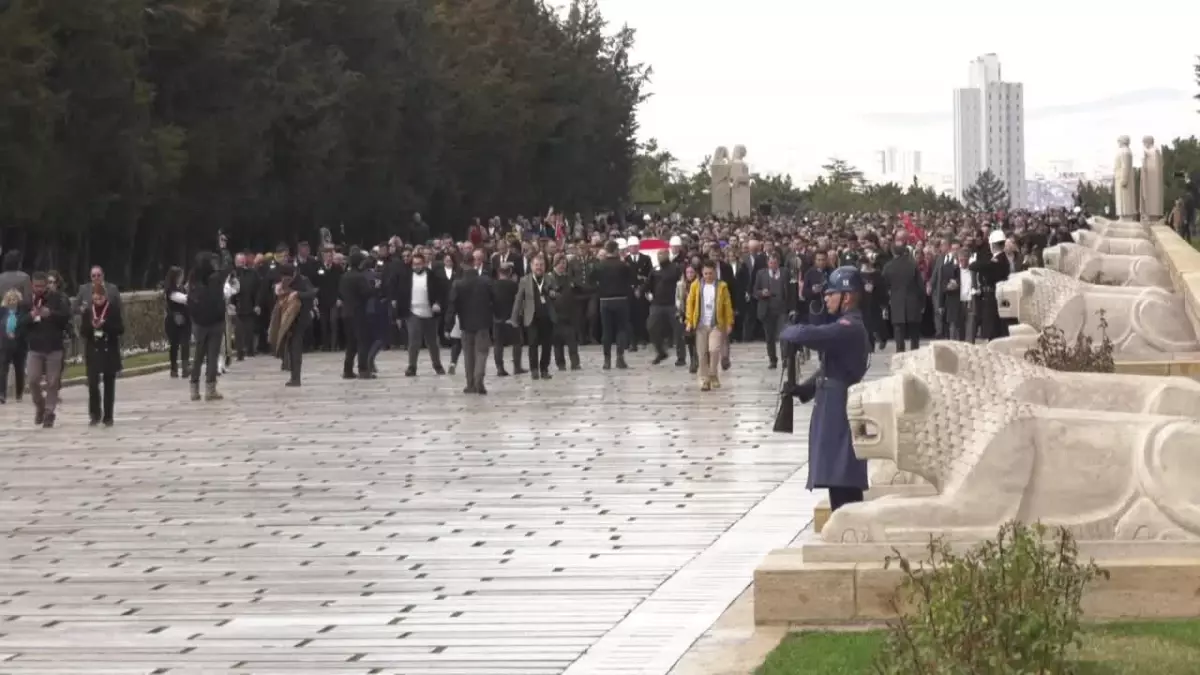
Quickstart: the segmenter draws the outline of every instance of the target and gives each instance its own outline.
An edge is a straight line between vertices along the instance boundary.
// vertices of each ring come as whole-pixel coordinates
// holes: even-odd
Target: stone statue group
[[[1163,165],[1161,149],[1155,145],[1155,138],[1146,135],[1143,139],[1144,152],[1140,178],[1140,191],[1134,168],[1129,136],[1118,137],[1119,147],[1114,166],[1114,182],[1113,189],[1115,200],[1116,217],[1123,220],[1135,220],[1139,218],[1154,220],[1162,219],[1164,213],[1164,184]]]
[[[731,160],[728,149],[724,146],[718,147],[713,156],[710,167],[711,185],[712,213],[719,216],[731,216],[736,218],[749,217],[751,213],[751,181],[749,169],[745,159],[747,153],[744,145],[735,145]]]

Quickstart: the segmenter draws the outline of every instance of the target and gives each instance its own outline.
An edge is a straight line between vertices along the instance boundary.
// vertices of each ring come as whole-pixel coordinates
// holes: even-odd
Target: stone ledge
[[[1162,224],[1150,225],[1150,237],[1161,261],[1168,269],[1176,292],[1183,296],[1186,314],[1199,335],[1200,333],[1200,253],[1170,228]]]
[[[1134,357],[1124,357],[1115,360],[1115,374],[1121,374],[1159,376],[1181,376],[1195,378],[1200,378],[1200,352],[1181,352],[1177,353],[1165,354],[1160,357],[1142,359]]]
[[[895,565],[886,570],[882,563],[806,563],[799,548],[773,551],[755,572],[754,587],[755,622],[759,625],[849,625],[884,621],[896,617],[892,602],[904,575]],[[1200,560],[1193,558],[1125,558],[1097,563],[1111,575],[1109,579],[1097,579],[1087,589],[1083,598],[1084,617],[1089,620],[1110,620],[1194,618],[1200,614],[1200,594],[1193,592],[1200,587]]]
[[[170,365],[169,362],[165,362],[124,369],[116,376],[120,379],[163,372],[169,370]],[[63,380],[62,387],[85,386],[87,382],[86,376],[81,376]]]

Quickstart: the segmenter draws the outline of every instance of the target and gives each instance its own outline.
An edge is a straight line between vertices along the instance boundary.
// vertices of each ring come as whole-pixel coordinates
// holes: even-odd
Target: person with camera
[[[848,388],[862,381],[868,370],[871,351],[870,339],[860,310],[863,287],[860,273],[855,267],[840,267],[833,271],[823,289],[824,306],[830,321],[824,324],[795,324],[784,329],[779,339],[797,349],[812,349],[820,354],[820,367],[813,375],[784,394],[796,396],[803,404],[815,399],[808,435],[809,466],[807,489],[828,489],[831,509],[835,511],[846,504],[862,501],[867,487],[867,464],[855,456],[849,422],[846,411]]]

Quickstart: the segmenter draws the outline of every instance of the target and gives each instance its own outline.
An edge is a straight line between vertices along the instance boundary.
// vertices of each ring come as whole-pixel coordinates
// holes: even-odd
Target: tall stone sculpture
[[[1134,173],[1129,136],[1122,135],[1118,139],[1119,148],[1115,159],[1114,170],[1114,185],[1113,190],[1115,197],[1116,214],[1119,219],[1128,220],[1136,219],[1138,211],[1136,185],[1136,178]]]
[[[1161,219],[1164,214],[1164,186],[1163,163],[1161,151],[1155,144],[1154,137],[1148,135],[1143,138],[1144,153],[1140,180],[1141,186],[1141,202],[1140,213],[1143,219],[1154,221]]]
[[[734,147],[733,159],[730,166],[730,176],[732,184],[731,209],[733,216],[740,218],[752,216],[751,203],[751,187],[750,172],[745,159],[747,152],[745,146],[738,145]]]
[[[934,496],[883,498],[846,506],[833,514],[820,535],[828,543],[895,542],[927,542],[930,535],[977,541],[993,537],[999,525],[1013,519],[1064,527],[1084,541],[1182,540],[1200,541],[1200,432],[1200,421],[1169,415],[1055,408],[1022,401],[971,381],[935,371],[898,374],[851,388],[846,406],[856,452],[860,458],[894,460],[899,468],[927,479],[938,491]]]
[[[731,167],[728,149],[724,146],[719,146],[714,153],[710,167],[712,210],[712,214],[725,217],[731,213],[732,205],[732,187],[730,177]]]

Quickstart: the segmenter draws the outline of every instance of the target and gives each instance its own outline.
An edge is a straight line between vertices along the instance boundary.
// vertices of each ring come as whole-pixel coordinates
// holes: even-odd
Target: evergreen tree
[[[993,212],[1009,208],[1010,201],[1008,193],[1004,185],[989,169],[980,174],[973,185],[964,190],[964,200],[968,209],[981,212]]]

